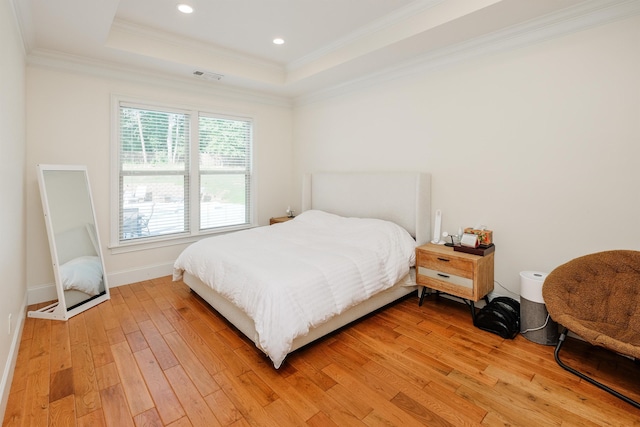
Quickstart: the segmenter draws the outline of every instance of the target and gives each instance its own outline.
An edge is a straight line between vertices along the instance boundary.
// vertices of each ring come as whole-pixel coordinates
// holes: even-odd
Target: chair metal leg
[[[564,328],[560,335],[559,340],[554,353],[554,357],[559,366],[566,370],[583,379],[607,392],[639,409],[640,409],[640,403],[603,384],[583,373],[578,371],[575,369],[570,367],[560,360],[559,353],[568,333],[568,329]]]

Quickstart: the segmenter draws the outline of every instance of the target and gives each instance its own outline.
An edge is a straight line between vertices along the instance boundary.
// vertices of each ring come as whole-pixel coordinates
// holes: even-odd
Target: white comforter
[[[256,334],[254,341],[271,359],[276,369],[280,366],[296,337],[306,335],[309,330],[367,298],[392,286],[406,275],[415,261],[415,242],[408,232],[391,222],[374,219],[345,218],[312,209],[287,222],[204,239],[186,248],[175,262],[173,280],[180,280],[184,270],[197,277],[245,311],[255,324]]]

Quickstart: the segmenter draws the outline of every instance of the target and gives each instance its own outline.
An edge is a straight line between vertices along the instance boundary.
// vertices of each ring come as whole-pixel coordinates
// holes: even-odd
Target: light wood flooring
[[[65,322],[27,318],[25,324],[3,426],[278,426],[333,426],[384,425],[471,426],[475,425],[564,426],[640,425],[640,411],[557,367],[552,347],[532,343],[520,335],[510,341],[473,327],[467,306],[454,301],[430,296],[420,308],[414,295],[288,356],[282,368],[276,371],[260,351],[182,283],[172,283],[168,277],[111,289],[112,299]],[[589,371],[640,399],[640,367],[627,359],[591,348],[576,339],[567,343],[566,360]]]

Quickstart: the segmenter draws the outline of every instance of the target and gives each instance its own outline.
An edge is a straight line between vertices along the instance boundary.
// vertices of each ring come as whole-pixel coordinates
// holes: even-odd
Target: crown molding
[[[388,27],[392,26],[428,9],[432,8],[444,2],[444,0],[419,0],[412,3],[358,29],[338,40],[287,64],[286,69],[290,72],[315,61],[325,56],[330,53],[347,46],[359,39],[361,39],[376,33]]]
[[[289,108],[300,106],[375,86],[393,80],[431,72],[482,56],[515,49],[559,37],[618,20],[632,17],[640,13],[640,0],[593,0],[480,37],[420,55],[408,61],[335,85],[297,96],[279,95],[268,90],[254,89],[242,86],[241,82],[234,84],[228,81],[223,84],[168,72],[154,72],[141,66],[128,65],[46,50],[35,50],[26,54],[27,65],[62,70],[74,73],[81,73],[142,84],[173,88],[244,101]],[[162,32],[150,31],[151,35],[169,43],[180,43],[185,42]],[[443,0],[425,0],[418,3],[422,8],[431,7]],[[120,21],[129,30],[146,32],[145,28],[134,28]],[[286,84],[272,89],[286,93]],[[213,49],[194,40],[200,48]],[[369,29],[378,28],[384,23],[378,22]],[[400,19],[403,14],[399,13],[394,19]],[[260,62],[264,66],[273,66],[268,63]],[[388,25],[393,19],[383,21]]]
[[[212,56],[223,57],[252,66],[268,70],[274,72],[284,73],[284,68],[280,65],[273,62],[260,59],[253,56],[244,54],[190,38],[178,36],[174,34],[136,24],[120,19],[115,19],[110,31],[119,31],[126,34],[153,40],[182,49],[189,49],[205,53]]]
[[[451,46],[433,51],[397,65],[311,93],[294,98],[294,106],[301,106],[375,86],[389,81],[434,71],[485,55],[512,50],[535,44],[640,14],[640,0],[592,0],[500,31]]]
[[[9,2],[18,31],[18,36],[22,46],[22,50],[25,56],[30,49],[34,44],[35,35],[32,30],[30,6],[29,4],[18,0],[13,0]]]
[[[175,76],[164,73],[155,73],[145,69],[122,65],[111,62],[91,59],[84,57],[62,53],[57,51],[39,50],[34,50],[27,55],[27,65],[37,67],[48,68],[67,72],[84,74],[104,78],[121,80],[133,83],[148,85],[153,85],[188,91],[242,101],[291,108],[292,104],[291,98],[242,88],[226,84],[222,85],[215,81],[209,81],[181,76]]]

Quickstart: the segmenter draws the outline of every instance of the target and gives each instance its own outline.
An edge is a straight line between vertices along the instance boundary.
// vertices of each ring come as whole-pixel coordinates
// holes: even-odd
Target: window
[[[117,176],[118,212],[116,245],[196,235],[221,230],[246,227],[252,223],[252,123],[251,119],[217,115],[205,112],[144,106],[118,101]]]
[[[200,229],[205,230],[229,225],[246,224],[250,222],[247,206],[250,206],[250,194],[251,176],[250,172],[251,146],[251,123],[247,121],[217,117],[200,113],[198,122],[199,136],[199,173],[201,193],[200,214]]]

